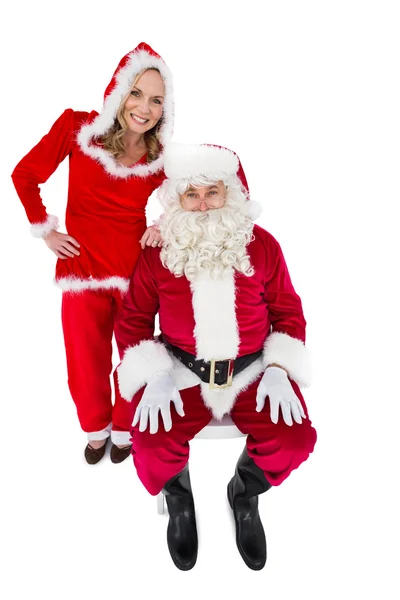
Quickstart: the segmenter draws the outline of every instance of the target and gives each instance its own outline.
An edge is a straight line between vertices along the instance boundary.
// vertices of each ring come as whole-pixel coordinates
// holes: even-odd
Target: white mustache
[[[161,233],[164,243],[161,255],[162,262],[174,275],[179,276],[185,275],[191,281],[199,271],[207,271],[213,276],[218,276],[228,269],[233,268],[247,275],[251,275],[253,271],[247,253],[246,248],[251,240],[253,225],[244,208],[244,203],[227,202],[224,207],[203,212],[197,211],[193,212],[183,210],[179,203],[166,212],[161,227]]]

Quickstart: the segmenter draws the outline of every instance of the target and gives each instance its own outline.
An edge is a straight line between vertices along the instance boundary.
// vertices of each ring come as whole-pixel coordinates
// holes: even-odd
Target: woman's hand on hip
[[[161,247],[162,243],[160,232],[155,226],[149,226],[145,232],[140,240],[140,244],[143,250],[146,246]]]
[[[48,235],[43,238],[46,244],[52,252],[54,252],[59,259],[65,260],[69,257],[79,256],[80,254],[79,249],[80,245],[77,240],[68,234],[64,234],[54,230],[52,230]]]

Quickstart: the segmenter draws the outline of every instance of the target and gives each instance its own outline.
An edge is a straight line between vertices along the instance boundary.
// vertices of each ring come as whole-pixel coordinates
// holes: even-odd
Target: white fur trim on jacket
[[[237,173],[239,166],[239,160],[235,153],[227,149],[208,145],[195,145],[172,143],[165,148],[164,161],[164,169],[168,178],[173,179],[188,179],[200,175],[207,176],[211,179],[216,180],[222,180],[229,176]]]
[[[48,215],[46,221],[39,223],[35,223],[30,226],[30,231],[33,236],[37,238],[42,238],[49,234],[53,230],[58,230],[59,224],[58,217],[53,215]]]
[[[131,87],[136,75],[146,69],[153,67],[158,69],[163,80],[165,88],[165,94],[163,112],[163,123],[160,133],[160,141],[163,146],[168,142],[172,135],[174,110],[172,82],[172,74],[163,60],[148,53],[144,50],[131,53],[129,61],[118,73],[116,77],[117,82],[115,87],[105,100],[102,112],[96,117],[92,123],[82,126],[77,136],[77,141],[82,152],[94,159],[99,161],[110,175],[119,178],[127,178],[133,175],[140,177],[145,177],[152,173],[158,172],[163,166],[163,158],[162,154],[153,162],[145,164],[137,164],[130,168],[119,164],[110,153],[92,143],[93,137],[98,137],[106,133],[113,124],[118,108]]]
[[[129,287],[129,279],[116,276],[100,279],[91,278],[85,279],[72,276],[68,277],[63,277],[55,280],[55,284],[64,292],[81,292],[85,290],[114,289],[118,289],[125,294]]]
[[[289,377],[297,383],[301,387],[308,387],[311,383],[312,376],[311,367],[311,361],[309,352],[302,341],[280,332],[274,332],[267,336],[264,346],[263,359],[265,368],[272,363],[277,363],[288,371]]]
[[[135,393],[142,387],[148,383],[150,379],[156,376],[161,372],[170,372],[173,367],[173,362],[168,352],[163,344],[150,340],[145,340],[135,346],[128,348],[125,352],[121,363],[117,370],[118,383],[121,395],[126,400],[130,402]]]
[[[236,316],[235,303],[235,281],[233,269],[229,269],[225,274],[217,279],[213,279],[207,274],[201,274],[191,283],[192,299],[195,323],[194,334],[196,341],[197,358],[203,360],[237,358],[240,340]]]

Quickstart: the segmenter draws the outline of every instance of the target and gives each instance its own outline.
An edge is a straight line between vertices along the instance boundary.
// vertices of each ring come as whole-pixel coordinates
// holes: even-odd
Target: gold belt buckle
[[[209,389],[222,389],[227,388],[232,386],[233,375],[234,365],[234,359],[211,359],[210,364],[210,376]],[[228,370],[228,374],[226,383],[220,385],[215,383],[215,372],[216,362],[224,362],[229,361]]]

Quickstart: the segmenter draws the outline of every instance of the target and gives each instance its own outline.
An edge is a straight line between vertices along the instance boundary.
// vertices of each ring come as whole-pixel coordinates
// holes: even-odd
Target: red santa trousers
[[[277,424],[272,423],[270,417],[270,406],[267,398],[264,408],[260,413],[256,412],[256,395],[259,379],[238,395],[230,415],[233,421],[240,431],[247,435],[247,446],[248,454],[263,471],[269,483],[276,486],[282,483],[292,471],[305,461],[313,450],[316,440],[316,432],[309,419],[304,400],[296,383],[291,381],[292,386],[301,402],[307,418],[300,424],[295,423],[291,426],[285,425],[281,413]],[[140,433],[138,424],[132,431],[132,451],[134,463],[139,477],[146,489],[153,495],[158,494],[168,480],[179,473],[185,466],[189,458],[189,442],[212,418],[210,411],[205,405],[201,396],[200,387],[196,386],[190,389],[180,390],[184,408],[185,416],[180,418],[172,404],[171,410],[173,426],[169,432],[165,432],[160,416],[159,419],[159,431],[155,434],[150,434],[148,429]],[[134,412],[142,396],[144,387],[133,397],[132,408]]]
[[[130,430],[132,421],[129,404],[120,395],[115,372],[114,373],[115,403],[113,407],[110,376],[112,371],[112,340],[114,327],[122,308],[123,296],[120,290],[86,290],[76,293],[64,291],[62,301],[62,320],[67,362],[69,388],[77,409],[78,417],[83,431],[88,432],[88,440],[103,440],[111,434],[112,442],[120,445],[129,444]]]

